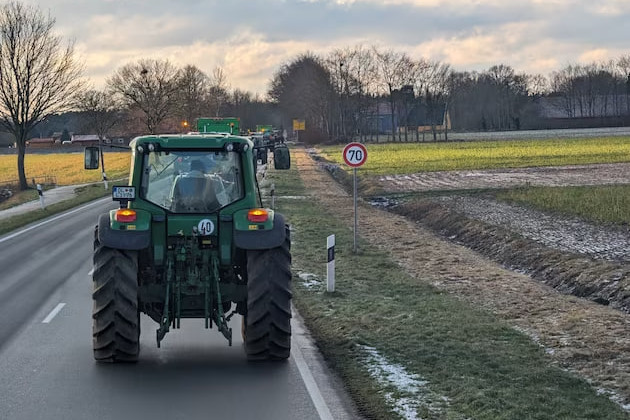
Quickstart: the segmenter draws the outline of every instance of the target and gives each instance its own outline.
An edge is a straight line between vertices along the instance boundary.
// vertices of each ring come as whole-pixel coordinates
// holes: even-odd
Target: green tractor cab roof
[[[252,150],[253,144],[251,140],[247,137],[224,134],[198,134],[150,135],[137,137],[130,142],[130,147],[141,152],[145,150],[145,146],[148,150],[185,149],[206,149],[213,146],[219,149],[242,151]]]

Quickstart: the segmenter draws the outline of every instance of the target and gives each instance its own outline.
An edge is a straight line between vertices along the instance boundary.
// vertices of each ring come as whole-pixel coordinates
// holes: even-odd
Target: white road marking
[[[306,387],[308,392],[321,420],[334,420],[334,419],[326,403],[323,398],[311,372],[306,363],[296,340],[292,337],[291,355],[294,360]]]
[[[42,322],[42,323],[46,323],[46,324],[51,322],[53,318],[57,315],[66,304],[64,303],[59,303],[48,315]]]
[[[112,199],[108,198],[105,198],[92,202],[88,204],[74,209],[56,216],[34,225],[24,229],[16,232],[5,237],[0,239],[0,243],[16,237],[22,234],[26,233],[30,231],[38,228],[46,224],[83,210],[86,208],[99,204],[100,205],[104,201]]]

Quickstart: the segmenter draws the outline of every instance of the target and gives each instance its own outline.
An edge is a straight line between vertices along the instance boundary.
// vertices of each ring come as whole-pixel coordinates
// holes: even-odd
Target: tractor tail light
[[[136,211],[131,209],[120,209],[116,211],[115,216],[115,220],[118,222],[125,223],[132,222],[136,221],[137,215],[136,216]]]
[[[250,209],[247,216],[248,221],[255,223],[262,223],[267,221],[268,219],[268,212],[264,209]]]

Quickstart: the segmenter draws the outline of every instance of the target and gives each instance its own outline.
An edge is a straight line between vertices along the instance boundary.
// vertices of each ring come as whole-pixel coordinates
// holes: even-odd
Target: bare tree
[[[103,151],[103,142],[106,137],[110,135],[113,128],[120,123],[121,115],[120,105],[116,100],[113,94],[110,92],[94,90],[88,90],[78,96],[76,108],[83,113],[86,129],[94,131],[98,135],[102,170],[102,177],[106,189],[108,186]]]
[[[325,133],[330,139],[332,135],[330,122],[334,91],[332,87],[330,74],[324,65],[322,59],[310,53],[306,53],[300,56],[292,62],[281,67],[272,80],[268,95],[279,107],[288,118],[298,118],[306,120],[306,138],[310,141],[321,141],[321,134]]]
[[[187,65],[181,72],[178,91],[179,95],[178,102],[179,113],[183,121],[184,126],[189,128],[195,119],[202,116],[204,105],[208,98],[209,92],[209,77],[203,72],[195,66],[191,65]]]
[[[367,123],[366,118],[371,99],[368,95],[376,80],[377,69],[372,50],[359,45],[351,48],[337,49],[331,52],[323,62],[326,66],[331,76],[332,85],[337,93],[337,102],[339,110],[339,124],[333,124],[339,127],[336,133],[346,138],[349,134],[353,135],[359,131],[361,139],[365,135]]]
[[[615,74],[619,65],[612,62],[607,63],[592,63],[588,65],[570,65],[552,74],[552,86],[554,91],[561,95],[564,101],[564,107],[568,118],[577,117],[581,118],[590,117],[604,117],[611,113],[611,108],[616,115],[621,113],[620,100],[614,100],[615,94],[624,83],[623,76]]]
[[[419,96],[423,95],[425,101],[427,118],[431,126],[434,141],[437,141],[437,125],[444,125],[444,136],[446,141],[448,136],[447,127],[447,107],[450,90],[450,86],[449,81],[452,73],[449,65],[444,63],[425,60],[418,60],[416,67],[416,75],[415,86]]]
[[[396,96],[395,91],[406,85],[413,84],[415,63],[404,53],[396,52],[389,50],[382,52],[374,49],[379,71],[379,84],[384,87],[389,96],[391,114],[392,134],[392,141],[395,141],[396,123]]]
[[[74,102],[74,95],[81,90],[83,83],[81,79],[82,65],[75,60],[73,43],[63,46],[60,38],[53,33],[55,19],[43,13],[40,9],[17,2],[11,2],[0,6],[0,124],[15,137],[18,150],[18,166],[19,186],[22,191],[28,187],[24,169],[26,141],[31,130],[48,116],[68,110]]]
[[[213,70],[210,80],[209,95],[209,102],[211,114],[217,117],[221,116],[221,112],[224,106],[229,101],[229,86],[225,72],[220,66],[216,66]]]
[[[630,114],[630,55],[626,55],[619,57],[616,63],[618,70],[621,74],[620,76],[624,87],[623,90],[625,94],[626,114]]]
[[[488,113],[488,118],[492,127],[498,129],[507,129],[514,128],[519,129],[520,125],[520,121],[517,110],[517,100],[526,94],[525,77],[516,74],[513,68],[503,64],[491,66],[482,76],[481,81],[492,102],[491,112]]]
[[[129,106],[136,106],[145,114],[145,123],[149,133],[155,134],[160,125],[172,111],[172,104],[176,103],[179,85],[178,84],[180,71],[167,60],[141,59],[136,63],[128,64],[118,69],[115,73],[107,82],[109,88],[116,94]]]
[[[543,96],[549,93],[551,88],[550,86],[550,82],[544,75],[540,74],[536,74],[534,75],[527,75],[526,80],[527,91],[529,96],[536,98]]]

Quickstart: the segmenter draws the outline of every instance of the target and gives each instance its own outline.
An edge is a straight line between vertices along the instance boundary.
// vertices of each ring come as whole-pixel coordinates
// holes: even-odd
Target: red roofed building
[[[26,145],[27,147],[36,148],[51,148],[55,146],[55,139],[52,137],[47,137],[45,138],[33,138],[29,140],[26,141]]]

